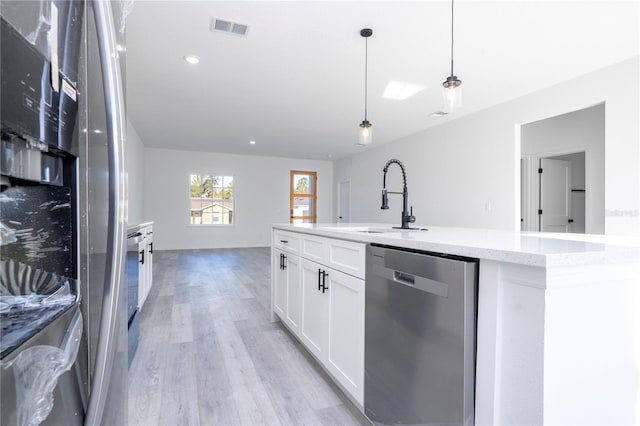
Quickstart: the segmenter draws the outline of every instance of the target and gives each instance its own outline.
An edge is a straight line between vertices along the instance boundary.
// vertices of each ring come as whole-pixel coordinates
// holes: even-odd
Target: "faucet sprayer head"
[[[381,209],[389,209],[388,202],[387,190],[383,188],[382,193],[382,202]]]

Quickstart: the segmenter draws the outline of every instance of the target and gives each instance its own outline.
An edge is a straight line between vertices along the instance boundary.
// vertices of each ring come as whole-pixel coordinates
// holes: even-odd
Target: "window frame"
[[[290,170],[290,182],[289,186],[290,198],[289,223],[294,223],[294,219],[311,220],[311,223],[317,223],[317,200],[318,186],[317,171]],[[313,193],[307,194],[296,194],[294,191],[294,175],[304,175],[313,176]],[[295,216],[293,215],[295,204],[295,198],[312,198],[312,206],[313,210],[312,215],[302,216]]]
[[[188,202],[187,227],[235,227],[237,219],[236,208],[236,191],[235,184],[236,176],[233,174],[199,173],[195,173],[191,172],[189,175],[188,183],[189,181],[188,194]],[[222,219],[225,215],[221,215],[221,222],[213,223],[202,223],[202,219],[204,215],[202,209],[200,211],[200,219],[201,223],[192,223],[194,217],[192,205],[194,199],[191,195],[191,183],[194,176],[207,176],[223,178],[223,185],[226,181],[224,178],[231,178],[232,185],[232,196],[227,201],[231,201],[232,206],[231,210],[231,223],[225,223]],[[208,215],[212,218],[218,213],[211,211]],[[215,186],[212,188],[220,188],[225,189],[225,186]],[[211,206],[215,205],[213,200],[219,200],[215,198],[211,198],[212,202]],[[223,203],[218,203],[220,206],[225,207]]]

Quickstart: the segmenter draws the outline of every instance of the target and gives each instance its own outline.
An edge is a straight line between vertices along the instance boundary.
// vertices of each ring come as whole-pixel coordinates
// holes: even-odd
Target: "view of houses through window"
[[[212,175],[190,174],[190,224],[197,225],[201,224],[206,225],[228,225],[233,224],[234,216],[234,203],[233,176]]]

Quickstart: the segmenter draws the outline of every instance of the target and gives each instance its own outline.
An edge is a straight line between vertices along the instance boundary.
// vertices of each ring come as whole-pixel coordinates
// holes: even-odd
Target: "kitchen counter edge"
[[[569,266],[626,263],[640,263],[640,245],[633,240],[626,245],[608,243],[606,236],[591,236],[591,239],[578,236],[574,239],[568,238],[554,238],[548,235],[537,235],[530,233],[521,233],[498,230],[467,228],[426,227],[426,231],[415,230],[407,231],[395,230],[388,233],[372,233],[353,231],[352,228],[375,228],[390,227],[390,224],[337,224],[333,223],[315,224],[297,224],[275,223],[271,228],[287,231],[365,243],[374,243],[391,246],[470,257],[481,259],[543,268]]]

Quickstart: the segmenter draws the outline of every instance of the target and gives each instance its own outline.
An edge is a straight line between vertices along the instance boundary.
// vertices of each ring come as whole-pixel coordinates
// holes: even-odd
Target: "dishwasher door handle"
[[[395,270],[378,264],[373,264],[373,273],[388,280],[443,297],[448,297],[448,284],[428,278],[419,276],[404,272]]]

